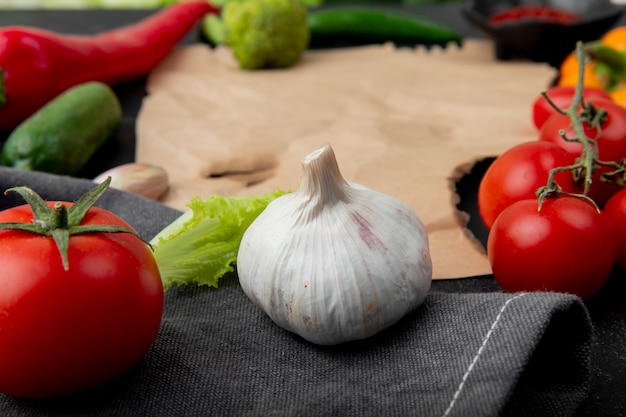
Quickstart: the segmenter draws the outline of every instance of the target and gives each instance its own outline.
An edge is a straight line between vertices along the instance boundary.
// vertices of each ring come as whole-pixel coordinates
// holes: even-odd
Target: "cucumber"
[[[86,82],[70,88],[52,100],[23,122],[9,135],[3,147],[1,157],[3,165],[23,170],[40,171],[63,175],[75,175],[84,167],[95,151],[103,145],[116,129],[121,121],[122,113],[120,102],[110,87],[100,82]]]

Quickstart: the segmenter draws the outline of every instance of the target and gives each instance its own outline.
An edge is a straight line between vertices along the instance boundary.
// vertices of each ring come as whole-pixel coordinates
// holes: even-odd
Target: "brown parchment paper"
[[[556,74],[548,65],[523,62],[497,62],[493,57],[493,45],[487,41],[469,40],[460,48],[454,46],[447,49],[399,49],[390,44],[330,50],[307,51],[296,66],[283,70],[245,71],[239,69],[229,50],[223,48],[213,49],[201,44],[178,48],[149,76],[147,92],[137,120],[137,161],[158,164],[166,169],[170,178],[170,189],[162,203],[183,210],[194,196],[205,198],[212,194],[231,195],[248,195],[298,187],[301,176],[301,162],[308,153],[327,143],[333,145],[343,177],[396,197],[412,207],[424,223],[429,234],[434,279],[476,276],[491,273],[484,249],[465,227],[468,216],[454,208],[458,200],[454,183],[478,160],[499,154],[516,143],[537,139],[530,117],[531,103]]]

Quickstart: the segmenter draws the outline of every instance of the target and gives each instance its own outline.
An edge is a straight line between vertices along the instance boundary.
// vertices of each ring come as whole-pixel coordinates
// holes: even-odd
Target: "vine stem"
[[[545,198],[560,194],[564,194],[579,197],[590,201],[599,212],[600,209],[594,200],[588,196],[594,171],[600,166],[609,166],[615,168],[613,172],[607,173],[605,177],[624,175],[623,163],[598,161],[598,148],[596,139],[601,136],[601,125],[606,119],[606,111],[584,102],[583,94],[584,86],[585,52],[583,41],[578,41],[576,45],[576,53],[579,64],[578,73],[578,78],[572,101],[566,109],[561,109],[552,102],[544,91],[542,95],[555,110],[570,119],[570,126],[574,133],[574,137],[568,137],[562,128],[558,133],[564,141],[581,143],[582,148],[581,153],[575,164],[563,167],[557,167],[550,170],[546,186],[541,187],[535,191],[538,199],[538,209],[539,211]],[[583,193],[572,193],[564,192],[554,178],[556,174],[565,171],[572,171],[575,180],[580,181],[582,173]],[[596,133],[593,139],[588,137],[582,123],[589,124]]]

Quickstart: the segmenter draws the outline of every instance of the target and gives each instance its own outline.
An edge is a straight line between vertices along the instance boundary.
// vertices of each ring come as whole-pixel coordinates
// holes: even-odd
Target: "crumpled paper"
[[[557,74],[549,65],[526,62],[498,62],[493,57],[493,46],[489,41],[467,40],[462,47],[423,49],[396,48],[391,44],[324,50],[308,50],[296,66],[282,70],[245,71],[240,69],[228,49],[197,44],[178,48],[148,76],[147,92],[136,123],[137,161],[153,163],[165,167],[170,177],[170,190],[161,202],[182,211],[193,197],[205,198],[212,194],[231,195],[249,195],[269,192],[276,189],[293,190],[300,185],[302,159],[309,153],[327,143],[331,143],[344,178],[396,197],[412,207],[427,227],[433,265],[433,279],[460,278],[492,273],[484,249],[466,228],[467,214],[457,210],[456,181],[469,171],[476,161],[499,154],[517,143],[537,139],[530,115],[532,102]]]

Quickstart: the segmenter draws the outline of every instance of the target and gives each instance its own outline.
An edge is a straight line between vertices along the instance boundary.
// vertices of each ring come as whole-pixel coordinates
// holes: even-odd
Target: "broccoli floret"
[[[307,20],[308,16],[308,10],[302,0],[245,0],[228,2],[222,9],[221,18],[223,26],[224,43],[231,49],[241,69],[284,68],[294,65],[299,59],[302,53],[308,46],[310,38],[310,31]]]

